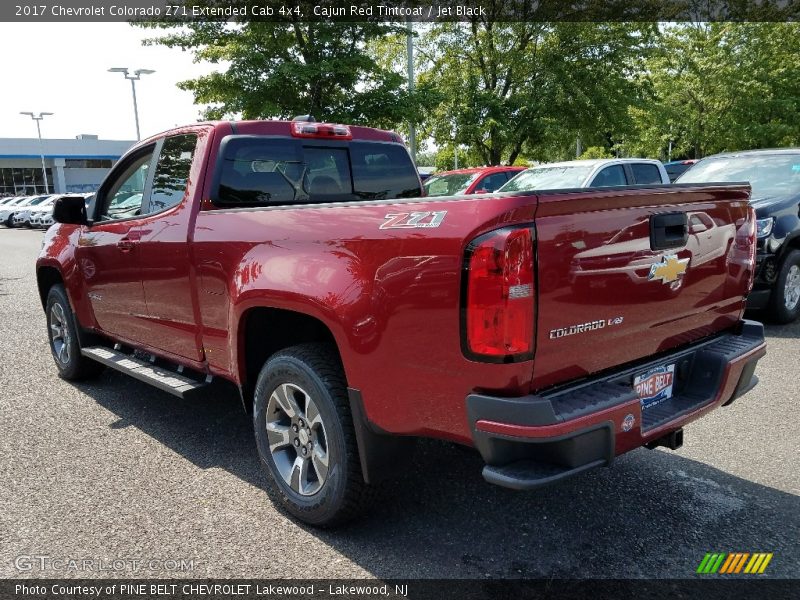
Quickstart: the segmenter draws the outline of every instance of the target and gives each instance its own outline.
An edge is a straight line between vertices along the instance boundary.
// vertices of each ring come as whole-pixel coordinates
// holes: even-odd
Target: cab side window
[[[506,172],[500,172],[488,175],[484,179],[479,182],[476,189],[485,190],[488,192],[493,192],[503,185],[508,181],[508,176]]]
[[[620,165],[613,165],[602,169],[594,179],[590,187],[604,187],[623,186],[627,185],[627,182],[623,167]]]
[[[657,166],[649,163],[633,163],[630,165],[636,184],[658,184],[662,183],[661,178],[661,174]]]
[[[141,215],[145,189],[148,178],[148,173],[153,155],[153,148],[137,157],[124,168],[117,178],[112,181],[103,195],[102,205],[99,209],[98,220],[102,221],[132,218]]]
[[[188,134],[170,137],[165,140],[160,153],[155,171],[149,205],[147,205],[147,213],[157,213],[177,205],[182,201],[185,195],[197,140],[197,135]]]

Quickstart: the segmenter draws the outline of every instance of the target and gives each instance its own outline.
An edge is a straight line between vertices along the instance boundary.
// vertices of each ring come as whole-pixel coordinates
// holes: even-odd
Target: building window
[[[111,169],[113,160],[108,159],[65,159],[65,168],[98,168]]]
[[[47,173],[48,185],[45,189],[44,181],[41,168],[0,168],[0,197],[27,195],[33,195],[47,193],[54,193],[54,185],[51,168],[46,169]]]

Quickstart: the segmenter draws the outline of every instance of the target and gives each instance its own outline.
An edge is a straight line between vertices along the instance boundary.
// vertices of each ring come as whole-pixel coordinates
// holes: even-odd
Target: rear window
[[[403,198],[421,196],[421,190],[417,172],[405,148],[398,144],[356,141],[348,143],[311,140],[305,141],[283,138],[260,136],[230,136],[223,143],[221,168],[217,175],[218,183],[213,198],[214,205],[222,207],[240,207]]]

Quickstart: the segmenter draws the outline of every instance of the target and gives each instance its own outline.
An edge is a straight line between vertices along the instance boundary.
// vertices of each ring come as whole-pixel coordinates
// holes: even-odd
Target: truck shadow
[[[637,450],[616,460],[611,468],[595,470],[561,484],[531,493],[519,493],[488,485],[480,476],[482,461],[475,451],[440,442],[421,439],[409,470],[385,486],[383,497],[369,515],[348,527],[332,531],[322,531],[297,525],[378,578],[674,577],[690,577],[707,551],[776,552],[768,573],[773,576],[798,577],[796,558],[800,553],[800,497],[743,479],[673,452]],[[179,400],[111,371],[95,383],[79,387],[118,417],[112,428],[136,427],[202,469],[220,468],[253,485],[263,488],[265,480],[255,449],[251,423],[234,391],[220,385],[193,402]]]
[[[770,321],[769,317],[762,312],[749,312],[745,314],[745,318],[763,321],[765,328],[765,332],[768,337],[775,338],[785,338],[789,339],[796,338],[800,338],[800,319],[795,322],[781,325]]]

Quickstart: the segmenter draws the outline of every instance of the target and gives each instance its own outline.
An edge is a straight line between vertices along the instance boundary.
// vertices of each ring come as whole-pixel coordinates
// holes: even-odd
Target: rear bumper
[[[516,489],[532,489],[599,466],[609,465],[615,456],[635,448],[654,443],[715,408],[728,404],[754,387],[758,381],[754,374],[757,361],[766,354],[763,326],[755,321],[742,321],[737,332],[724,334],[670,352],[640,364],[624,367],[578,383],[536,395],[514,398],[505,398],[476,394],[468,395],[466,402],[469,422],[474,443],[486,462],[483,477],[491,483]],[[675,364],[675,378],[672,398],[642,412],[641,401],[631,385],[635,376],[655,366]]]

